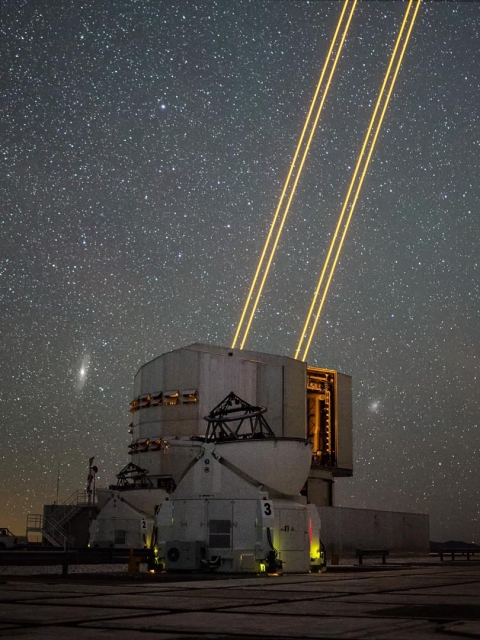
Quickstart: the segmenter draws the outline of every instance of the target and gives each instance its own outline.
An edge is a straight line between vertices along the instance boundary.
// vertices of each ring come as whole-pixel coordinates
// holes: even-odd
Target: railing
[[[71,505],[69,509],[58,514],[52,513],[50,514],[49,519],[55,522],[58,526],[62,526],[68,522],[82,509],[82,505],[74,504],[76,505]]]
[[[39,533],[55,547],[62,547],[66,549],[72,544],[73,538],[66,533],[62,526],[57,523],[58,522],[51,518],[46,518],[42,515],[38,514],[29,514],[27,517],[27,524],[26,529],[27,537],[30,532]]]
[[[80,505],[93,504],[94,500],[92,494],[87,492],[86,490],[75,490],[61,505]]]
[[[153,550],[148,549],[73,549],[68,551],[54,550],[3,551],[0,555],[0,566],[62,566],[62,574],[67,576],[69,564],[128,564],[128,571],[138,571],[138,563],[144,563],[153,568],[154,564]]]
[[[53,521],[60,527],[61,527],[70,521],[75,515],[81,511],[84,506],[93,505],[95,500],[91,493],[89,493],[85,490],[75,490],[65,501],[61,503],[60,507],[71,507],[68,509],[58,509],[56,513],[54,511],[49,514],[49,521]]]
[[[66,549],[74,544],[74,538],[68,535],[63,526],[85,507],[91,505],[93,506],[96,502],[94,496],[85,490],[75,490],[66,500],[57,506],[48,517],[38,514],[28,514],[27,521],[26,533],[40,533],[49,543],[58,548],[62,547]]]

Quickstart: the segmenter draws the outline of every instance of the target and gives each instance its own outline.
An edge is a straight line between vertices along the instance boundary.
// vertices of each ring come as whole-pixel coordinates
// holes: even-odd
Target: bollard
[[[134,556],[133,552],[134,552],[133,548],[130,548],[129,553],[128,573],[132,573],[139,572],[140,570],[140,558],[136,556]]]

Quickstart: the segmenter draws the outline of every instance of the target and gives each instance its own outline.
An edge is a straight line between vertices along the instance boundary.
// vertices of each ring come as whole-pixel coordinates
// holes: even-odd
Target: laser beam
[[[302,356],[302,361],[306,359],[330,285],[364,180],[396,81],[420,6],[421,0],[409,0],[409,1],[382,85],[367,131],[342,209],[310,307],[294,357],[298,358],[308,331],[309,335]],[[415,7],[400,54],[397,61],[393,75],[391,74],[413,4]],[[340,232],[345,214],[349,205],[350,209],[331,265],[330,260]],[[355,184],[369,142],[370,146],[356,188]],[[384,96],[385,98],[373,137],[369,140]],[[314,311],[327,272],[329,274],[321,296],[317,311]],[[355,187],[354,199],[350,202],[350,197]],[[390,84],[388,90],[385,89],[390,78]],[[313,322],[309,331],[309,327],[313,315]]]
[[[275,213],[265,242],[263,247],[258,265],[233,339],[232,348],[236,346],[248,312],[249,313],[247,322],[240,344],[240,348],[244,347],[275,254],[296,189],[328,92],[358,0],[353,0],[350,6],[350,10],[328,77],[307,142],[302,155],[285,208],[280,218],[280,213],[295,170],[296,165],[317,100],[334,51],[350,0],[344,0],[343,6],[311,104],[308,113]],[[255,292],[268,250],[270,253],[257,292]]]

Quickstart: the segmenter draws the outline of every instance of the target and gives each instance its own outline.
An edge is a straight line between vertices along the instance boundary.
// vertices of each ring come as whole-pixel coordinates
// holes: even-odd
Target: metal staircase
[[[46,517],[40,514],[28,514],[27,519],[26,534],[33,533],[40,533],[44,539],[48,541],[52,546],[67,549],[74,543],[74,538],[68,534],[65,528],[68,523],[84,508],[93,504],[92,496],[85,491],[76,490],[62,503],[59,505],[58,513]]]
[[[57,525],[62,526],[66,525],[70,521],[86,506],[93,504],[91,494],[88,494],[86,490],[80,491],[76,490],[60,505],[63,507],[68,506],[69,508],[59,513],[58,517],[53,517]]]
[[[26,530],[27,538],[29,533],[40,533],[52,546],[67,549],[72,541],[70,536],[65,532],[64,528],[57,524],[55,520],[51,518],[46,518],[40,514],[29,514],[27,517],[27,525]]]

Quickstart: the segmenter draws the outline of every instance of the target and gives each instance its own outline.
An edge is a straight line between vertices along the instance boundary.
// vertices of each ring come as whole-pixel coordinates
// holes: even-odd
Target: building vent
[[[126,543],[126,530],[115,530],[114,533],[114,544],[117,545],[125,545]]]
[[[165,552],[165,567],[167,571],[190,571],[202,569],[202,559],[204,555],[204,546],[202,541],[170,541],[166,543]]]
[[[209,527],[209,548],[222,549],[229,549],[231,546],[231,524],[230,520],[210,520]]]

